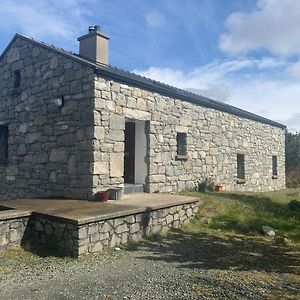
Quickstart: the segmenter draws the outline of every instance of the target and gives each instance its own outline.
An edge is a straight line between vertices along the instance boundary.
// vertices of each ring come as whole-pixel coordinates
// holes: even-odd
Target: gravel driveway
[[[18,251],[11,254],[5,254],[1,256],[0,265],[0,300],[27,299],[33,300],[38,299],[104,299],[108,300],[129,299],[225,299],[297,299],[300,293],[299,268],[299,253],[295,249],[276,245],[269,241],[262,240],[242,239],[238,237],[219,237],[214,235],[202,234],[196,236],[178,231],[170,234],[162,239],[152,240],[125,249],[110,251],[96,256],[92,255],[78,259],[45,257],[40,257]]]

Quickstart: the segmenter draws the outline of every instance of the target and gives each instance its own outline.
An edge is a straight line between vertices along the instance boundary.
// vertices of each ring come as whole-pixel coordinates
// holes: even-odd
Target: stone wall
[[[104,221],[83,224],[79,226],[78,236],[79,242],[78,255],[101,251],[104,249],[126,244],[129,242],[137,242],[143,239],[144,237],[165,232],[172,228],[177,228],[183,224],[189,222],[191,218],[193,218],[198,210],[199,202],[192,202],[194,203],[180,205],[136,214]]]
[[[0,199],[46,197],[64,197],[91,198],[92,176],[92,141],[94,133],[93,122],[93,82],[93,69],[56,52],[21,38],[17,38],[0,61],[0,124],[8,124],[9,136],[8,163],[0,162]],[[15,88],[15,71],[20,71],[20,86]],[[57,98],[63,101],[61,108],[56,105]]]
[[[126,244],[129,242],[137,242],[150,235],[162,233],[167,231],[172,228],[176,228],[192,219],[198,210],[199,201],[192,201],[194,202],[153,210],[145,211],[130,215],[121,216],[117,218],[107,219],[103,219],[89,223],[78,224],[75,221],[62,219],[39,214],[33,214],[30,219],[26,233],[23,239],[23,246],[30,250],[43,253],[46,251],[49,254],[76,257],[85,254],[102,251],[104,249]]]
[[[78,249],[78,225],[74,222],[53,217],[47,215],[43,215],[34,213],[30,218],[27,230],[23,240],[23,246],[28,250],[38,253],[45,254],[45,253],[60,256],[69,256],[76,257]]]
[[[0,124],[8,124],[8,163],[0,162],[0,199],[65,197],[90,200],[97,191],[124,183],[124,132],[126,120],[136,120],[145,121],[145,131],[147,143],[147,153],[145,160],[148,169],[144,184],[148,192],[169,192],[193,188],[207,177],[213,177],[216,183],[223,184],[226,190],[255,191],[264,191],[285,188],[284,130],[279,128],[242,118],[223,112],[203,107],[117,82],[98,77],[93,68],[36,42],[17,37],[0,61]],[[187,155],[185,159],[178,159],[176,136],[178,132],[187,134]],[[242,184],[237,183],[237,153],[245,154],[246,181]],[[272,178],[272,155],[278,156],[278,178]],[[20,71],[20,86],[16,86],[16,71]],[[57,107],[58,99],[62,102],[62,106]]]
[[[109,185],[123,184],[124,131],[126,120],[141,120],[146,121],[145,133],[147,137],[148,145],[146,160],[148,164],[148,175],[145,182],[147,190],[151,192],[169,192],[193,188],[200,182],[209,177],[213,178],[215,183],[222,184],[226,190],[251,191],[265,191],[285,188],[285,133],[284,129],[239,117],[223,112],[164,96],[138,88],[99,77],[95,77],[95,92],[94,119],[96,131],[101,135],[95,134],[94,149],[94,169],[93,188],[94,192]],[[187,157],[178,160],[176,136],[178,132],[187,134]],[[245,182],[241,185],[237,181],[237,154],[245,154]],[[272,178],[272,155],[278,156],[278,178]]]
[[[22,242],[29,218],[28,216],[21,216],[17,218],[13,217],[14,218],[1,218],[1,215],[0,218],[0,251],[2,251],[7,250],[16,246],[20,246]]]

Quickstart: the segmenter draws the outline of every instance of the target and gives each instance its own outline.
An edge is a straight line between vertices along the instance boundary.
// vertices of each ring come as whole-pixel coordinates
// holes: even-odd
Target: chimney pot
[[[89,33],[78,38],[79,44],[79,55],[92,61],[96,63],[107,65],[109,64],[108,49],[108,42],[110,38],[101,31],[101,27],[97,25],[88,27]]]
[[[101,27],[99,25],[95,25],[94,28],[95,32],[96,32],[100,33],[101,31]]]

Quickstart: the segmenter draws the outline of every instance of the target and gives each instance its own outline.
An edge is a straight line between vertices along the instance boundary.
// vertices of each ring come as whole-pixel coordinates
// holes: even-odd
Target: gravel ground
[[[0,300],[27,299],[90,299],[120,300],[175,299],[299,299],[300,291],[299,260],[299,253],[293,248],[274,245],[273,242],[262,240],[257,241],[234,237],[221,237],[204,234],[195,236],[186,234],[182,232],[175,232],[161,239],[152,240],[124,249],[105,252],[104,254],[92,255],[78,259],[45,257],[40,257],[21,251],[16,251],[0,256]]]

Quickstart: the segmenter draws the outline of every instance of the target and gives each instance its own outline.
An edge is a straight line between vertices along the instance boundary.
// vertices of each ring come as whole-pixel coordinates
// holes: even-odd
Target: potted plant
[[[223,191],[223,185],[219,184],[216,184],[215,186],[215,190],[216,192],[220,192]]]
[[[120,200],[122,197],[123,191],[123,187],[113,187],[109,190],[110,192],[110,199],[115,200]]]
[[[203,181],[198,183],[198,187],[197,188],[198,192],[202,192],[206,193],[207,192],[211,192],[215,191],[215,184],[212,176],[205,178],[205,180]]]
[[[100,191],[95,194],[95,200],[98,201],[103,202],[107,202],[109,198],[109,190],[104,190],[106,191]]]

